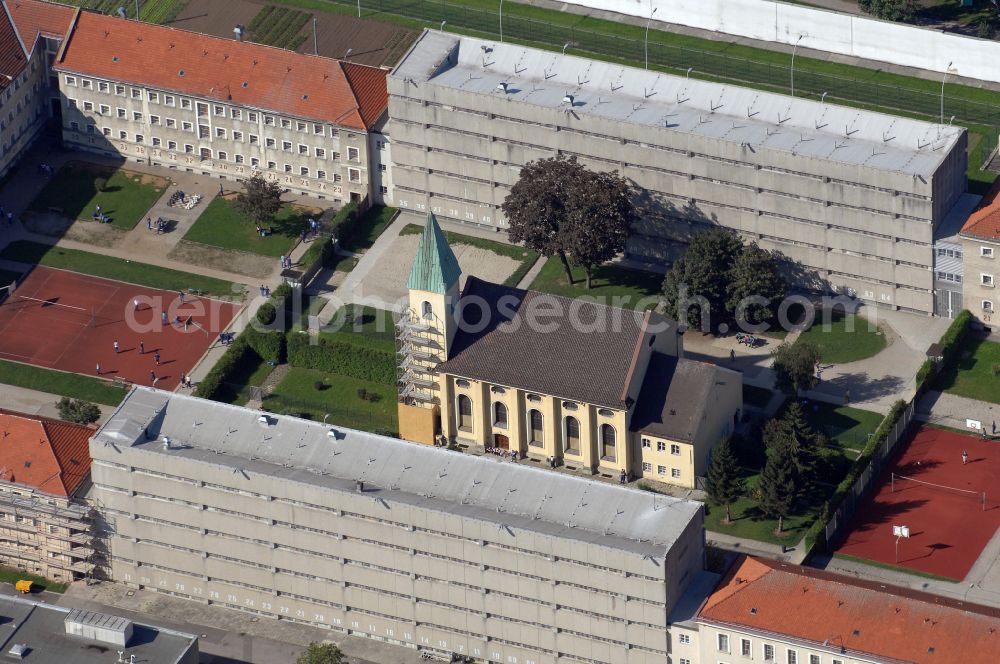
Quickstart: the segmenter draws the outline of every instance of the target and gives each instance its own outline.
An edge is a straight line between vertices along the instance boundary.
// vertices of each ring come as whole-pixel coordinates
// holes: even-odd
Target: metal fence
[[[873,456],[835,512],[831,514],[824,533],[827,544],[834,542],[840,530],[845,527],[885,466],[891,458],[896,446],[903,438],[914,416],[917,397],[910,401],[883,443],[877,448]]]
[[[671,34],[660,31],[651,31],[648,46],[649,65],[657,69],[669,68],[682,72],[691,67],[699,76],[749,83],[754,87],[788,93],[790,86],[790,62],[767,62],[670,43]],[[795,72],[796,96],[821,97],[825,92],[829,97],[863,107],[938,118],[941,114],[941,97],[939,93],[872,81],[865,77],[847,77],[805,69],[800,66]],[[577,27],[559,25],[514,15],[505,15],[503,19],[503,35],[506,40],[532,43],[561,49],[566,45],[570,49],[600,56],[607,60],[632,63],[644,61],[646,53],[645,40]],[[445,20],[449,27],[488,37],[499,37],[500,13],[443,0],[362,0],[363,13],[369,17],[376,13],[391,14],[419,21],[435,27]],[[956,121],[994,127],[1000,126],[1000,108],[991,104],[945,94],[943,115],[946,122],[954,115]],[[357,0],[327,0],[334,4],[355,7]],[[989,150],[996,147],[996,129]]]

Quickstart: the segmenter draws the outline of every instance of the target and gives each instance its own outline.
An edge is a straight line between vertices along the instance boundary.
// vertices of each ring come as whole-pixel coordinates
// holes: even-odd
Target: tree
[[[790,515],[797,501],[801,491],[801,481],[789,437],[782,436],[777,441],[775,446],[769,448],[767,452],[767,461],[760,476],[758,487],[760,491],[759,507],[765,515],[778,519],[776,534],[780,536],[783,531],[784,519]]]
[[[278,183],[266,180],[261,173],[257,172],[250,177],[244,180],[244,192],[239,193],[234,204],[236,210],[250,219],[258,226],[266,226],[272,223],[281,206],[282,189]]]
[[[754,325],[774,319],[777,314],[777,307],[786,296],[787,282],[780,272],[778,260],[772,253],[760,248],[754,241],[745,246],[733,265],[727,291],[728,297],[727,310],[734,313],[736,317]],[[742,312],[738,311],[741,302],[753,296],[762,298],[768,302],[747,302]]]
[[[763,437],[767,450],[781,448],[786,449],[793,459],[800,479],[800,488],[806,492],[814,483],[818,459],[817,436],[809,423],[804,410],[797,401],[792,401],[780,419],[768,421],[764,428]]]
[[[581,179],[568,202],[568,222],[563,233],[563,245],[575,264],[584,268],[586,275],[586,288],[591,289],[593,268],[611,259],[624,250],[629,230],[636,217],[636,210],[632,200],[632,188],[628,181],[615,172],[592,172],[585,169],[577,175]]]
[[[731,271],[737,259],[743,251],[742,242],[735,232],[727,229],[717,229],[695,235],[682,258],[675,262],[664,281],[663,288],[668,312],[675,313],[678,321],[686,321],[693,326],[702,326],[702,316],[718,315],[727,311],[727,292],[731,279]],[[698,297],[705,297],[710,311],[703,311],[701,307],[688,307],[685,302]],[[686,293],[681,289],[686,287]]]
[[[70,399],[64,396],[57,404],[57,408],[61,419],[78,424],[90,424],[95,422],[100,418],[101,412],[99,407],[92,403],[81,400]]]
[[[587,169],[572,157],[559,156],[531,162],[522,169],[517,181],[501,207],[509,223],[509,237],[512,242],[522,244],[546,256],[559,256],[569,285],[573,283],[570,259],[586,271],[588,289],[591,285],[593,267],[609,260],[624,249],[629,228],[636,215],[630,184],[616,172],[597,173]]]
[[[858,0],[859,9],[877,18],[890,21],[905,22],[910,22],[914,19],[916,12],[915,4],[913,0]]]
[[[307,648],[296,660],[296,664],[344,664],[344,656],[338,646],[332,643],[328,643],[310,642]]]
[[[721,441],[714,450],[706,479],[706,490],[710,498],[716,503],[725,507],[726,514],[724,523],[731,523],[731,504],[745,493],[745,485],[736,458],[731,448],[730,440],[728,438]]]
[[[786,392],[795,393],[801,390],[811,389],[816,383],[816,366],[820,359],[819,349],[813,344],[806,341],[800,340],[793,344],[782,343],[773,352],[773,369],[776,375],[779,388]]]

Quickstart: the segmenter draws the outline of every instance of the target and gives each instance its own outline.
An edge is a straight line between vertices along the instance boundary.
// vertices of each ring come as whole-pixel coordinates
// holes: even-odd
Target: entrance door
[[[494,434],[494,447],[500,448],[505,450],[509,449],[509,440],[508,436],[500,434]]]

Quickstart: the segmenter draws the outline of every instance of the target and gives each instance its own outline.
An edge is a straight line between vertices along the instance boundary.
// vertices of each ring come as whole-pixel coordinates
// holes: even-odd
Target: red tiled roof
[[[95,433],[93,428],[46,418],[0,410],[0,480],[34,487],[44,492],[65,497],[71,496],[90,472],[89,438]]]
[[[80,13],[56,69],[144,85],[156,88],[333,123],[361,130],[367,129],[385,110],[388,102],[385,70],[251,43],[246,43],[84,11]]]
[[[713,624],[775,634],[815,644],[815,648],[843,649],[844,654],[863,653],[885,660],[930,664],[960,662],[964,664],[994,664],[1000,661],[1000,610],[877,583],[863,581],[798,566],[744,556],[739,559],[702,606],[698,619]]]
[[[960,233],[963,236],[994,241],[1000,243],[1000,179],[998,179],[993,186],[980,202],[976,209],[965,223]]]
[[[36,40],[39,34],[64,38],[72,22],[73,16],[77,10],[73,7],[37,0],[2,0],[6,6],[28,51],[32,51]]]
[[[0,93],[10,85],[11,81],[8,76],[15,78],[21,74],[27,64],[27,58],[10,18],[7,13],[0,8]]]

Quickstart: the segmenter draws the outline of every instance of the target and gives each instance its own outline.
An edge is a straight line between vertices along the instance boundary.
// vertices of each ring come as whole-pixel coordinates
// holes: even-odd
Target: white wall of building
[[[951,62],[953,72],[961,76],[1000,82],[1000,42],[950,34],[934,30],[769,0],[567,0],[571,4],[646,18],[654,8],[656,22],[661,21],[748,38],[786,44],[795,44],[801,35],[801,47],[941,72],[946,72]]]

